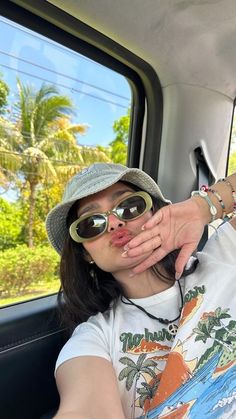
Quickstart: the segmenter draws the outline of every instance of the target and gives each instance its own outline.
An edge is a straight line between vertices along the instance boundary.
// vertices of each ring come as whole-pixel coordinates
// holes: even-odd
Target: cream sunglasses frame
[[[137,191],[139,192],[132,193],[123,198],[110,210],[106,212],[97,212],[86,214],[80,217],[72,223],[69,229],[69,232],[71,237],[75,242],[80,243],[81,243],[97,239],[99,237],[104,234],[107,230],[108,224],[108,216],[113,213],[116,217],[122,221],[126,221],[127,222],[132,221],[142,216],[143,215],[152,208],[153,204],[151,196],[146,192],[144,191]],[[104,217],[106,223],[103,231],[97,235],[93,237],[87,238],[83,238],[79,236],[76,230],[78,223],[93,215],[97,215],[104,216]],[[143,213],[131,219],[127,219],[120,217],[119,216],[116,211],[117,207],[124,201],[129,198],[135,196],[139,196],[143,198],[146,204],[146,207]]]

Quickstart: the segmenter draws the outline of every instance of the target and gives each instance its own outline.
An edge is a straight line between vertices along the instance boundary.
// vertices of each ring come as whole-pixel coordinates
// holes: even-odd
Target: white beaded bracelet
[[[191,194],[191,196],[199,196],[203,198],[207,203],[208,204],[211,215],[211,222],[212,222],[216,219],[217,209],[210,199],[207,193],[208,192],[202,191],[204,190],[201,190],[197,191],[193,191]]]

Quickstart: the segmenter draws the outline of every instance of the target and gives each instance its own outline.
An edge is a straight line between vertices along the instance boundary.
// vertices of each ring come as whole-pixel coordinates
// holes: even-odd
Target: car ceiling
[[[175,84],[187,84],[204,87],[225,94],[234,100],[236,92],[235,80],[236,58],[236,0],[115,0],[66,0],[50,0],[49,2],[111,38],[151,64],[157,73],[163,87]]]

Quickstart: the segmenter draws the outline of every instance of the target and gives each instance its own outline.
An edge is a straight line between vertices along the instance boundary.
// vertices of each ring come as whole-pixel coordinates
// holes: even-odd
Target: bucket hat
[[[109,187],[119,181],[126,181],[134,185],[167,203],[172,203],[164,197],[159,187],[153,179],[147,174],[141,170],[136,168],[129,168],[121,164],[95,163],[84,169],[77,174],[73,176],[66,186],[61,202],[50,211],[46,219],[46,228],[49,240],[52,245],[59,254],[61,254],[65,239],[68,233],[68,229],[66,221],[69,210],[76,201],[88,196],[92,195]]]

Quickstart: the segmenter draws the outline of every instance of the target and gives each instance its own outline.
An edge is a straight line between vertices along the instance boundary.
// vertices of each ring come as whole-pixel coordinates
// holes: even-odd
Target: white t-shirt
[[[56,368],[67,360],[81,355],[100,356],[111,362],[116,372],[123,409],[127,419],[146,417],[150,419],[163,418],[169,419],[196,418],[236,418],[236,232],[229,223],[225,223],[208,241],[202,252],[198,252],[199,263],[194,273],[185,278],[181,283],[184,295],[184,305],[181,318],[168,325],[163,325],[159,321],[151,319],[136,307],[124,304],[120,299],[108,312],[90,317],[88,321],[78,326],[60,353],[57,361]],[[155,316],[170,320],[178,318],[181,301],[179,286],[176,282],[174,286],[156,295],[147,298],[131,300]]]

